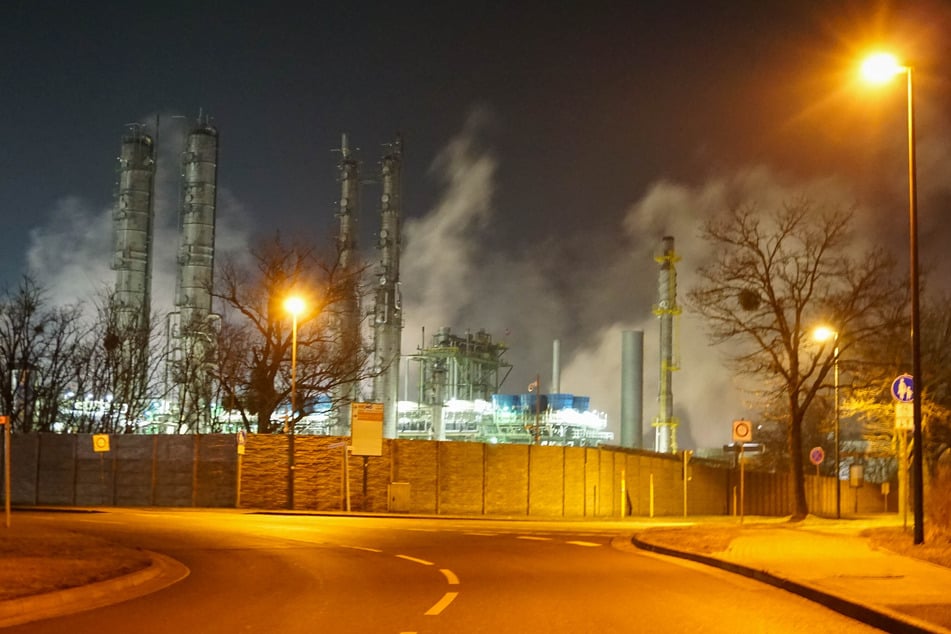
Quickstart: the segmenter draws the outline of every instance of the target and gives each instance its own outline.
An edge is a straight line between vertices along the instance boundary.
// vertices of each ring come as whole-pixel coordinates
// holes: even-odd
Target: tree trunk
[[[795,410],[791,421],[790,436],[790,457],[793,473],[794,508],[792,517],[792,521],[800,521],[805,519],[808,514],[808,508],[805,491],[805,475],[802,452],[802,413]]]

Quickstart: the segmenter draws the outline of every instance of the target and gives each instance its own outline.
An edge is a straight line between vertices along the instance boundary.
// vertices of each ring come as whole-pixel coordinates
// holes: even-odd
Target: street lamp
[[[287,431],[289,435],[289,456],[288,461],[289,465],[288,484],[288,503],[290,508],[294,509],[294,435],[296,402],[297,342],[298,317],[303,311],[306,305],[302,298],[295,296],[289,296],[284,303],[284,308],[292,317],[292,346],[291,351],[292,355],[291,368],[291,408]]]
[[[910,282],[911,294],[911,339],[914,388],[913,393],[913,462],[914,544],[924,543],[923,510],[923,445],[921,396],[924,384],[921,368],[920,338],[919,287],[916,162],[913,87],[913,70],[911,66],[900,63],[895,56],[886,53],[877,53],[866,59],[862,66],[862,75],[870,82],[883,83],[904,72],[907,78],[908,181],[909,185]]]
[[[835,488],[836,518],[841,520],[841,492],[840,469],[840,426],[839,403],[839,332],[823,326],[815,329],[813,333],[813,339],[822,342],[832,340],[834,345],[833,358],[834,386],[834,454]]]

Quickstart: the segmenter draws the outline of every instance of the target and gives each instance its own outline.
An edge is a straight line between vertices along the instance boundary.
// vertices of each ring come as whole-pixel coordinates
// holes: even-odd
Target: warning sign
[[[108,434],[95,434],[92,436],[93,444],[93,448],[94,452],[110,452],[110,443]]]

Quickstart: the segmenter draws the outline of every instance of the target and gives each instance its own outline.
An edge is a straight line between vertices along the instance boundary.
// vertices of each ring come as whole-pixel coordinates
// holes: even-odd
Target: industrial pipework
[[[375,401],[384,404],[384,438],[395,438],[397,434],[397,405],[399,393],[399,366],[401,346],[402,315],[399,282],[401,191],[402,141],[399,135],[382,161],[381,226],[378,243],[380,258],[374,315],[374,349],[375,373],[373,389]]]
[[[677,453],[676,433],[678,421],[673,415],[672,372],[679,369],[679,363],[675,354],[675,319],[681,312],[676,296],[676,269],[675,264],[679,259],[674,250],[674,237],[665,236],[662,243],[662,254],[654,258],[660,265],[658,283],[658,302],[653,311],[660,321],[660,373],[658,403],[658,415],[653,424],[655,428],[655,451],[661,453]]]

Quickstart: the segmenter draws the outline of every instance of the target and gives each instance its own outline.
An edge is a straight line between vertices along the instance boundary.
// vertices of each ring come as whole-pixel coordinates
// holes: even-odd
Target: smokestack
[[[643,331],[622,331],[621,392],[621,409],[620,438],[621,446],[631,448],[641,448],[643,444],[643,345],[644,335]]]
[[[551,393],[556,394],[561,394],[560,381],[560,340],[556,339],[553,342],[552,374],[551,387]]]
[[[658,415],[653,424],[655,428],[655,451],[662,453],[677,453],[676,430],[678,422],[673,415],[672,372],[679,369],[674,353],[675,342],[674,319],[681,311],[676,299],[676,271],[675,264],[679,259],[674,250],[674,237],[665,236],[662,243],[662,253],[654,259],[660,264],[658,283],[658,303],[653,309],[660,322],[660,373],[658,403]]]
[[[402,142],[399,135],[382,162],[381,226],[378,244],[380,261],[375,302],[374,331],[375,368],[378,374],[374,379],[374,400],[384,404],[384,438],[395,438],[397,434],[397,407],[399,388],[399,366],[401,346],[402,313],[399,286]]]

